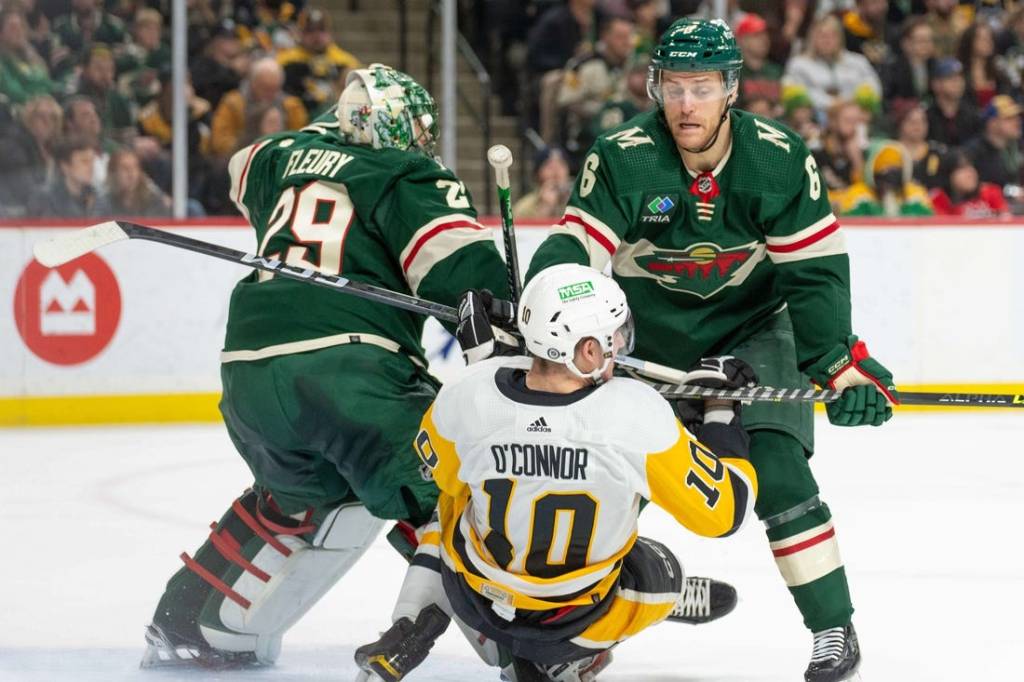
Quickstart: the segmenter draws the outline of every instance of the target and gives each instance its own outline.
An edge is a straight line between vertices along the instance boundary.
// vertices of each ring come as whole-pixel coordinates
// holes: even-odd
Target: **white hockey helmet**
[[[368,67],[351,71],[346,78],[346,85],[339,98],[336,110],[340,133],[347,142],[371,146],[376,149],[389,148],[404,150],[419,150],[433,157],[438,132],[436,104],[429,93],[410,76],[389,66],[375,63]]]
[[[518,311],[519,329],[525,341],[527,351],[535,356],[564,364],[576,376],[591,379],[599,383],[602,375],[613,361],[615,352],[630,353],[633,347],[633,324],[624,292],[614,280],[593,268],[575,264],[563,264],[550,267],[537,274],[523,291]],[[574,357],[577,344],[585,338],[597,339],[604,354],[604,364],[590,373],[584,373],[575,365]],[[616,336],[620,337],[621,348],[616,348]]]

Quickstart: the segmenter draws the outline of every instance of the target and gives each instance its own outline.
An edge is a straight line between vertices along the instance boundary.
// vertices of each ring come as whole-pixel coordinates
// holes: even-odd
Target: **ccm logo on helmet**
[[[670,57],[676,57],[689,58],[696,57],[698,53],[694,51],[671,51],[669,54]]]

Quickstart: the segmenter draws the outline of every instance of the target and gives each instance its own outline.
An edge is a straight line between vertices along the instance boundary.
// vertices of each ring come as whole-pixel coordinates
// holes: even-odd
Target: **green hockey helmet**
[[[740,69],[742,65],[742,56],[730,27],[722,20],[679,19],[672,24],[661,37],[652,53],[648,73],[647,88],[649,97],[660,105],[663,105],[661,85],[663,71],[692,72],[721,72],[726,92],[731,93],[737,87]]]
[[[430,94],[410,76],[389,66],[376,63],[366,68],[352,71],[348,75],[345,88],[339,98],[336,110],[340,134],[346,142],[371,146],[376,149],[389,148],[404,150],[419,150],[433,157],[438,133],[436,104]]]

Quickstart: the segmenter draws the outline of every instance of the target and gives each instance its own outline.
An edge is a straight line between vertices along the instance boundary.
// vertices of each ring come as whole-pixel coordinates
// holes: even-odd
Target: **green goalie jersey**
[[[490,230],[479,224],[468,191],[449,170],[420,153],[343,144],[332,131],[315,124],[301,130],[268,136],[237,152],[230,161],[231,198],[255,231],[258,255],[379,286],[454,306],[460,293],[468,288],[487,288],[506,297],[505,271]],[[358,333],[380,345],[394,345],[422,361],[421,335],[425,317],[331,290],[255,271],[236,284],[231,299],[223,359],[252,359],[321,348]]]
[[[732,147],[713,171],[699,174],[685,167],[658,110],[640,115],[599,137],[585,159],[565,214],[534,255],[528,276],[556,263],[576,262],[602,269],[611,263],[613,275],[625,291],[636,319],[638,358],[685,367],[702,357],[731,349],[788,304],[801,367],[815,359],[850,334],[849,265],[842,236],[814,158],[798,135],[776,122],[741,111],[731,110]]]

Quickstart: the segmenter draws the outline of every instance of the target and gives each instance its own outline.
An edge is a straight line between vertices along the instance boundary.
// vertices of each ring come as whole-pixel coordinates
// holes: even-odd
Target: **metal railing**
[[[455,83],[458,100],[482,129],[482,147],[480,155],[485,173],[488,166],[487,152],[491,145],[492,133],[492,120],[491,101],[493,92],[491,76],[462,33],[458,31],[456,43],[457,51],[477,79],[480,104],[476,107],[462,87]],[[431,8],[428,13],[426,25],[427,79],[427,91],[434,93],[434,75],[436,63],[435,50],[435,34],[436,24],[441,12],[440,3],[436,1],[431,3]],[[492,215],[494,207],[493,198],[494,192],[485,192],[484,212]],[[406,27],[402,26],[403,34]]]

